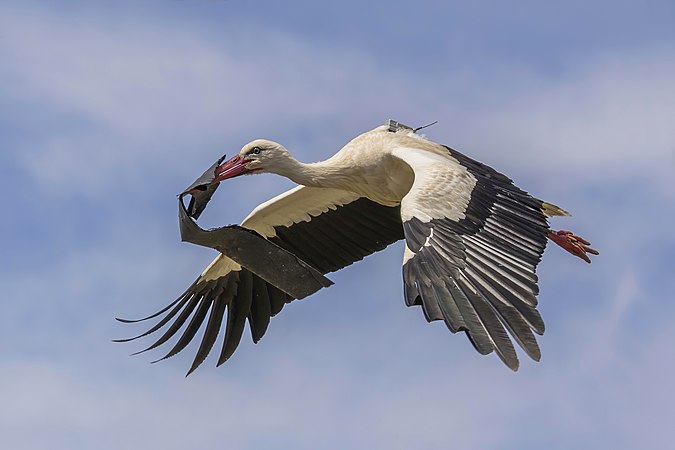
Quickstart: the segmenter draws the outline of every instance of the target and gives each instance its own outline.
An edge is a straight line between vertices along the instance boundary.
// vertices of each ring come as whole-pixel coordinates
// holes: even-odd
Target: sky
[[[670,448],[675,417],[674,354],[675,179],[675,5],[669,1],[468,2],[436,1],[246,2],[238,0],[59,1],[6,0],[0,3],[0,182],[6,201],[0,225],[0,285],[3,291],[0,328],[0,447],[16,449],[224,448],[233,449],[599,449]],[[508,174],[522,188],[573,213],[573,218],[554,218],[552,228],[570,229],[590,240],[601,253],[590,265],[550,245],[539,268],[539,306],[548,329],[539,340],[543,359],[535,364],[520,351],[521,369],[514,374],[493,355],[479,356],[463,335],[451,335],[441,323],[427,324],[420,310],[403,306],[400,243],[330,276],[336,285],[286,306],[257,345],[252,344],[247,332],[234,357],[218,369],[213,354],[197,372],[185,378],[196,346],[162,363],[149,364],[164,353],[128,356],[150,343],[115,344],[112,339],[132,336],[145,329],[115,322],[114,317],[140,317],[158,310],[182,292],[214,257],[214,251],[179,242],[175,197],[223,153],[231,155],[254,137],[279,140],[303,162],[327,158],[353,137],[392,118],[414,126],[439,121],[424,133]],[[199,223],[205,227],[237,223],[256,205],[293,185],[270,174],[231,180],[218,191]]]

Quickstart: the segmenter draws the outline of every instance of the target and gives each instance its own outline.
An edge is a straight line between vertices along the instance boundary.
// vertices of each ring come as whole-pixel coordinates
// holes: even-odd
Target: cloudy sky
[[[6,198],[1,222],[0,281],[3,293],[0,321],[0,447],[16,449],[226,448],[237,449],[571,449],[668,448],[675,416],[675,298],[675,7],[671,1],[463,2],[437,1],[335,2],[258,0],[52,1],[4,0],[0,5],[0,182]],[[506,172],[523,188],[572,212],[574,217],[554,220],[553,227],[570,229],[590,239],[602,254],[590,266],[551,245],[540,267],[540,308],[547,325],[540,364],[521,354],[521,371],[512,374],[495,356],[478,356],[464,336],[450,334],[441,323],[427,324],[420,310],[403,306],[399,244],[331,277],[337,285],[286,307],[257,346],[246,336],[234,358],[217,370],[213,356],[192,376],[185,378],[195,348],[159,364],[148,363],[164,353],[128,357],[145,343],[111,344],[144,329],[115,322],[115,316],[138,317],[156,311],[178,295],[214,256],[212,251],[178,242],[175,195],[223,153],[232,154],[253,137],[281,140],[301,161],[323,160],[356,135],[390,118],[417,126],[438,120],[426,135]],[[239,222],[253,206],[291,186],[284,180],[268,175],[234,180],[220,190],[200,222],[205,227]]]

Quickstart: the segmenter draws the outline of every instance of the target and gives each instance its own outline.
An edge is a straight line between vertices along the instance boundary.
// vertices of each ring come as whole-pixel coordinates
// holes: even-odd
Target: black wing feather
[[[221,350],[217,365],[222,364],[231,357],[240,342],[247,320],[250,329],[252,340],[257,343],[266,332],[271,318],[280,312],[294,298],[245,269],[230,272],[214,280],[204,281],[199,279],[180,297],[160,311],[140,320],[118,320],[129,323],[161,317],[159,321],[147,331],[135,337],[117,341],[130,341],[148,335],[167,327],[160,338],[140,353],[159,347],[177,334],[192,315],[189,323],[176,343],[162,359],[168,358],[182,351],[195,337],[198,331],[206,322],[204,334],[188,374],[192,373],[206,358],[214,346],[224,320],[225,328]],[[276,235],[268,239],[281,247],[291,252],[323,273],[333,272],[351,264],[403,238],[399,207],[387,207],[363,198],[332,208],[306,222],[274,227]]]
[[[475,177],[476,182],[463,218],[459,220],[443,219],[432,219],[425,223],[414,216],[403,224],[407,248],[414,254],[404,264],[403,270],[407,305],[421,304],[428,321],[443,319],[451,332],[464,331],[477,350],[484,354],[495,351],[507,366],[516,371],[519,363],[509,333],[531,358],[538,360],[541,353],[533,333],[543,334],[545,324],[536,308],[538,292],[536,266],[541,259],[547,240],[548,223],[541,209],[543,203],[516,187],[509,178],[489,167],[448,148],[449,153]]]
[[[257,276],[252,274],[252,299],[251,308],[249,314],[249,324],[253,342],[256,343],[262,338],[266,331],[272,316],[270,301],[265,281]]]

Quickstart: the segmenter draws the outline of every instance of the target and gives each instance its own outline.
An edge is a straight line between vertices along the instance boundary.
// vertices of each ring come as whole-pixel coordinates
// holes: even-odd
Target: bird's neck
[[[298,184],[306,186],[330,188],[344,188],[348,181],[348,177],[350,172],[349,167],[345,167],[339,160],[332,158],[325,161],[313,163],[302,163],[290,157],[282,166],[278,167],[275,173],[288,178]]]

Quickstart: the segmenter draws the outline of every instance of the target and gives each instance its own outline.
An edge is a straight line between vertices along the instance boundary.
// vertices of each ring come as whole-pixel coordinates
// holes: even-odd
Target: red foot
[[[589,247],[590,243],[584,239],[573,234],[572,232],[564,230],[556,231],[551,230],[547,232],[547,237],[560,246],[569,252],[583,259],[588,263],[592,263],[587,254],[588,253],[595,255],[599,255],[599,252],[593,248]]]

